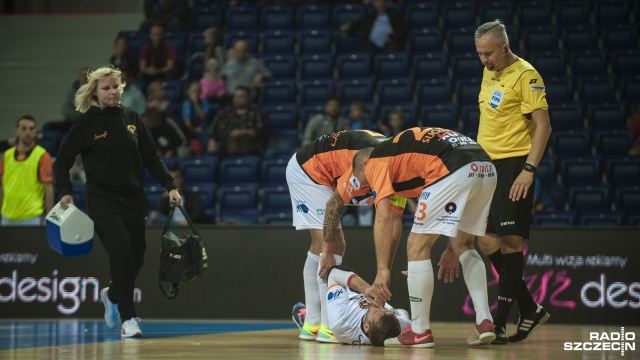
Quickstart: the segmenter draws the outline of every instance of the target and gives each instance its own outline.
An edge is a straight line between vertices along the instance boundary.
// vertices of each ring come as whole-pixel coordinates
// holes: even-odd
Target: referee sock
[[[502,266],[503,260],[502,258],[503,256],[500,249],[497,250],[497,251],[487,256],[492,264],[497,273],[500,274],[500,273]]]
[[[430,328],[430,307],[433,294],[434,284],[434,277],[432,263],[430,259],[429,260],[413,261],[408,261],[408,276],[407,280],[409,297],[412,317],[412,331],[417,334],[421,334]]]
[[[305,298],[306,314],[305,321],[311,325],[317,325],[321,319],[321,307],[319,290],[317,280],[317,271],[319,264],[320,257],[308,251],[303,270],[303,274],[305,294]]]
[[[329,328],[329,323],[328,318],[326,298],[328,283],[317,275],[319,269],[319,263],[315,270],[316,286],[319,290],[321,305],[321,322],[325,327]],[[340,265],[342,262],[342,256],[334,254],[334,258],[336,262],[336,265]]]
[[[506,327],[508,316],[514,301],[515,301],[523,281],[523,252],[516,252],[502,255],[503,262],[502,267],[498,274],[500,274],[498,296],[498,308],[496,314],[494,323],[498,326]]]
[[[475,249],[471,249],[462,253],[459,258],[463,271],[463,276],[473,302],[473,304],[476,314],[476,324],[480,324],[485,318],[493,321],[489,310],[488,299],[486,273],[486,268],[480,256]]]

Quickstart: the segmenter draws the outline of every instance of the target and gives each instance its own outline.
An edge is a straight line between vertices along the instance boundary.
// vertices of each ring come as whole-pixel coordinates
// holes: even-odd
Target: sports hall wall
[[[241,319],[289,319],[293,303],[304,300],[301,272],[309,244],[308,233],[287,227],[211,227],[200,228],[209,256],[209,272],[196,281],[182,284],[177,300],[166,300],[158,289],[158,275],[161,228],[149,228],[147,232],[147,249],[144,268],[136,281],[137,289],[135,296],[139,315],[144,318]],[[569,228],[533,229],[525,257],[525,276],[535,299],[549,310],[555,323],[638,325],[640,302],[640,232],[634,228],[605,229]],[[100,318],[104,309],[98,301],[99,289],[109,284],[107,256],[97,238],[94,243],[93,251],[85,257],[66,258],[49,248],[43,227],[28,228],[0,228],[0,318]],[[432,312],[432,321],[473,321],[472,308],[462,277],[448,285],[436,280]],[[344,262],[371,283],[375,277],[375,253],[371,228],[345,228],[347,252]],[[406,269],[406,239],[409,230],[405,228],[392,273],[391,304],[397,307],[409,308],[406,281],[399,271]],[[488,265],[489,299],[497,299],[497,278]],[[445,238],[440,238],[433,250],[434,272],[437,276],[437,260],[446,245]]]

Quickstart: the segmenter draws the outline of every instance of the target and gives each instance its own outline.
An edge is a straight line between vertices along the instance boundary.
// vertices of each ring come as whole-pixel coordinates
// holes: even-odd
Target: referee
[[[480,113],[478,142],[487,152],[496,166],[498,178],[490,210],[485,236],[479,238],[478,245],[482,252],[488,256],[499,275],[498,308],[494,319],[496,338],[493,343],[504,344],[523,340],[540,325],[548,320],[549,314],[534,301],[523,279],[523,239],[529,238],[534,189],[534,177],[537,166],[545,150],[551,131],[544,83],[540,75],[531,64],[515,55],[511,50],[505,27],[500,19],[482,24],[477,29],[474,37],[477,54],[485,67],[478,101]],[[516,334],[506,337],[507,318],[514,300],[518,302],[520,313]]]

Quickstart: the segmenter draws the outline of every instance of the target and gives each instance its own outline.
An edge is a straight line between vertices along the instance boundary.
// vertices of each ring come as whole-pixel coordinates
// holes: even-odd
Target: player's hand
[[[527,195],[529,189],[532,185],[534,180],[534,174],[528,171],[522,170],[520,174],[516,179],[513,184],[510,190],[509,196],[510,200],[515,201],[519,201],[522,197],[522,199],[526,198],[526,193]]]
[[[438,264],[439,268],[438,275],[438,280],[442,280],[444,277],[444,284],[453,283],[455,274],[455,278],[458,278],[460,274],[460,263],[458,257],[453,250],[447,247],[441,256],[440,260]]]
[[[390,276],[388,268],[387,270],[378,270],[376,278],[373,285],[376,289],[381,299],[376,300],[383,303],[390,300],[392,295],[388,287],[390,280]]]
[[[319,265],[318,276],[324,280],[327,281],[328,275],[329,275],[329,271],[332,267],[336,265],[336,262],[334,257],[333,254],[328,253],[326,254],[323,252],[320,257],[320,261]]]
[[[60,202],[63,209],[67,209],[69,204],[74,204],[74,201],[72,195],[65,195],[61,198]]]
[[[371,303],[373,306],[378,307],[384,307],[385,301],[383,300],[384,296],[377,287],[373,285],[365,289],[363,293]]]

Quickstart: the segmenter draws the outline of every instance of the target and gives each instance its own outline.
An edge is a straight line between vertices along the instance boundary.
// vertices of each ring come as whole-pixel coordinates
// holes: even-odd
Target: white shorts
[[[478,236],[485,235],[487,220],[492,199],[496,186],[497,180],[495,168],[492,162],[484,161],[474,161],[462,167],[435,184],[427,187],[422,192],[414,216],[414,223],[411,231],[420,234],[440,234],[455,237],[459,230]]]
[[[304,171],[298,163],[294,153],[287,166],[286,173],[286,178],[289,189],[292,204],[293,216],[293,225],[297,230],[314,229],[323,230],[324,213],[327,202],[335,191],[332,187],[316,184]]]

